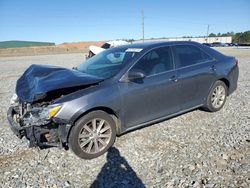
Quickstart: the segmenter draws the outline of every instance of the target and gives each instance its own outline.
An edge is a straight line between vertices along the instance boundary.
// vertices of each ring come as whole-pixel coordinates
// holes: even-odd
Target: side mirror
[[[141,79],[145,78],[145,74],[143,72],[137,71],[131,71],[128,73],[128,77],[127,77],[129,81],[139,80],[143,80]]]

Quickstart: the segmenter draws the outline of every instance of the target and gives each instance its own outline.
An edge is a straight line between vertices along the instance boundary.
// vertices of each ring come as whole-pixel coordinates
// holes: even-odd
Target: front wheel
[[[116,136],[116,127],[115,122],[111,116],[105,112],[101,111],[94,111],[87,114],[78,120],[73,127],[70,133],[69,138],[69,146],[74,153],[81,158],[86,159],[92,159],[97,157],[103,154],[114,144]]]
[[[205,109],[211,112],[215,112],[220,110],[224,105],[226,101],[227,93],[228,89],[225,83],[219,80],[215,82],[207,98],[206,105],[205,104]]]

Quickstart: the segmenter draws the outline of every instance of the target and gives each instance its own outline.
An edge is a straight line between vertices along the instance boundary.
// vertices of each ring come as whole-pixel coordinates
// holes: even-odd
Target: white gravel
[[[126,187],[250,187],[250,49],[220,48],[218,49],[229,55],[235,55],[240,61],[240,76],[237,91],[229,97],[223,109],[216,113],[210,113],[198,110],[193,111],[154,125],[118,137],[114,146],[108,153],[94,160],[82,160],[78,158],[70,151],[66,151],[55,148],[44,150],[39,150],[35,148],[27,148],[27,141],[18,139],[11,131],[6,120],[6,112],[9,104],[9,100],[15,88],[15,82],[24,70],[32,63],[45,64],[52,64],[71,68],[84,60],[84,54],[53,55],[0,58],[0,176],[0,187]]]

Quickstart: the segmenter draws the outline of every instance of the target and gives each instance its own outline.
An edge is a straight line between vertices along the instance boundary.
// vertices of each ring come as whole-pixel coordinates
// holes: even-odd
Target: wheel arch
[[[227,87],[227,88],[229,92],[230,86],[230,82],[227,78],[223,77],[223,78],[218,79],[223,82],[224,82]],[[227,94],[228,96],[228,93]]]
[[[94,111],[102,111],[107,113],[114,119],[116,126],[116,132],[118,136],[121,132],[121,123],[120,119],[118,115],[118,113],[117,113],[112,109],[108,107],[102,106],[98,106],[100,107],[96,107],[89,109],[86,111],[82,113],[72,121],[71,126],[67,133],[67,143],[68,141],[69,135],[73,127],[78,120],[87,114]]]

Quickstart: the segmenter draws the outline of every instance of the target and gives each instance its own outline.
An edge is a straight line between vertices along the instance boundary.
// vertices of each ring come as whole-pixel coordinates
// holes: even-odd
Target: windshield
[[[78,66],[77,69],[81,72],[96,76],[105,79],[115,76],[122,68],[125,64],[137,55],[142,49],[133,49],[121,47],[115,47],[117,48],[112,48],[104,51],[94,56]]]

